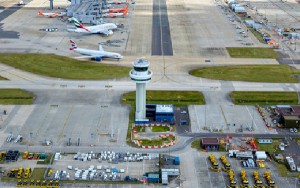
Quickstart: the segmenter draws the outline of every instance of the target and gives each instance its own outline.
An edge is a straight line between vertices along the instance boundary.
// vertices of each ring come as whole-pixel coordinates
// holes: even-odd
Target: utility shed
[[[174,108],[172,104],[168,105],[161,105],[157,104],[156,106],[155,119],[156,122],[166,122],[172,124],[174,124]]]
[[[299,128],[300,121],[300,117],[298,116],[283,116],[284,122],[286,128]]]
[[[266,155],[265,151],[256,151],[255,156],[257,160],[266,160],[267,159],[267,155]]]
[[[206,150],[209,151],[218,151],[220,146],[220,143],[218,138],[203,138],[201,141],[201,147]]]
[[[151,183],[159,183],[159,174],[149,173],[148,176],[148,182]]]
[[[283,105],[279,106],[280,105],[276,106],[275,113],[279,115],[280,116],[279,123],[283,123],[286,128],[300,128],[300,106],[295,106]]]

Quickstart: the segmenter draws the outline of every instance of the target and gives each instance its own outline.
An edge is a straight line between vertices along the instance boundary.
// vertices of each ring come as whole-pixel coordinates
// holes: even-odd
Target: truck
[[[247,178],[246,177],[246,171],[244,170],[241,171],[241,175],[242,183],[241,188],[251,188],[251,186],[249,186],[249,182]]]
[[[260,178],[259,175],[258,171],[254,171],[253,174],[253,175],[255,182],[255,187],[258,188],[264,188],[265,186],[264,187],[263,183]]]
[[[174,159],[173,164],[176,165],[180,165],[180,160],[178,156],[177,155]]]
[[[234,157],[238,159],[253,159],[253,155],[251,151],[248,151],[242,152],[238,150],[229,150],[228,156],[230,157]]]
[[[224,166],[222,169],[222,170],[226,172],[231,169],[231,165],[230,164],[227,160],[225,155],[224,155],[220,157],[220,159]]]
[[[271,175],[270,171],[266,171],[264,174],[264,178],[266,179],[267,183],[270,188],[277,188],[276,184],[275,186],[275,181],[271,179]]]
[[[130,177],[131,176],[125,176],[124,181],[129,182],[137,182],[138,180],[138,179]]]
[[[213,171],[217,172],[221,172],[220,171],[219,165],[215,158],[213,154],[210,154],[209,157],[209,159],[212,165],[210,169]]]

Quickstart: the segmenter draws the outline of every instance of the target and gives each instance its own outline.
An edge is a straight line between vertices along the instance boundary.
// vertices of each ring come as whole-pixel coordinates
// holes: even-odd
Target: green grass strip
[[[248,28],[253,34],[261,43],[266,44],[265,40],[263,39],[263,35],[256,30],[252,28]]]
[[[129,75],[130,68],[128,67],[104,64],[99,63],[82,61],[52,54],[0,54],[0,62],[16,68],[36,74],[52,77],[58,78],[69,79],[92,80],[109,79],[115,78],[128,77]]]
[[[152,130],[152,132],[165,132],[170,131],[170,128],[166,126],[162,127],[164,126],[155,126],[151,128]]]
[[[18,105],[25,105],[32,104],[35,99],[35,96],[32,94],[20,89],[0,89],[0,104],[7,105],[11,104]]]
[[[260,92],[240,91],[233,91],[230,95],[233,103],[239,105],[254,105],[258,104],[261,105],[268,105],[287,104],[291,105],[294,104],[298,104],[298,96],[297,92]]]
[[[34,168],[32,173],[30,177],[30,179],[38,180],[42,180],[44,179],[44,175],[46,168]]]
[[[147,104],[173,104],[176,106],[185,106],[193,104],[196,105],[196,104],[200,105],[205,104],[205,100],[203,94],[197,91],[153,91],[149,90],[146,95],[148,96],[146,98]],[[124,94],[122,97],[122,103],[127,104],[135,103],[136,98],[135,97],[135,92],[131,92]]]
[[[210,67],[195,69],[189,72],[191,75],[204,78],[219,80],[243,81],[252,82],[257,82],[280,83],[298,83],[298,78],[300,71],[294,68],[292,68],[287,65],[239,65],[237,66],[222,66]]]
[[[271,48],[253,47],[228,47],[226,48],[230,56],[234,58],[273,58],[271,59],[279,58],[278,54]]]

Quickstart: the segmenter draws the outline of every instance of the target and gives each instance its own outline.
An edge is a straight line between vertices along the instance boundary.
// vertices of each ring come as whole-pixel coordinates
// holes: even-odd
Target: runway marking
[[[61,131],[60,132],[56,142],[57,144],[60,140],[62,135],[67,124],[72,112],[74,108],[74,107],[73,105],[64,123],[64,125]]]
[[[220,110],[221,108],[222,115],[225,121],[226,125],[228,124],[227,121],[226,116],[225,118],[225,114],[223,110],[221,104],[220,106]]]

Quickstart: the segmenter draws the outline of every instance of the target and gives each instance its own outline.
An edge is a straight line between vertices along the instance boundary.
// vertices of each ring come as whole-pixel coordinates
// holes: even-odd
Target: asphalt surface
[[[173,54],[172,42],[170,34],[170,30],[168,17],[167,10],[166,0],[153,0],[153,13],[152,34],[152,48],[151,55],[157,55],[172,56]]]
[[[3,25],[1,22],[0,27],[0,38],[4,38],[17,39],[19,38],[19,33],[14,31],[4,31],[3,29]],[[1,12],[0,13],[0,22],[15,12],[21,8],[21,6],[19,7],[12,7],[5,9]],[[1,10],[3,7],[0,8],[0,9]]]

